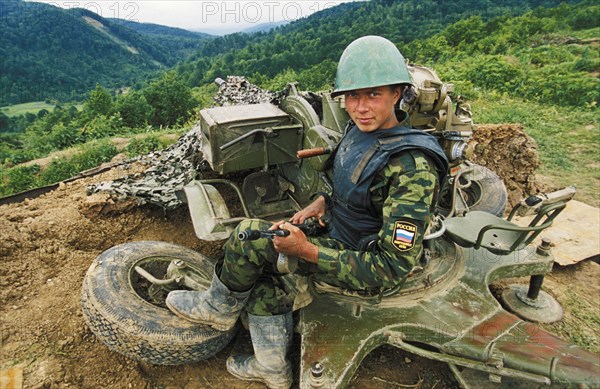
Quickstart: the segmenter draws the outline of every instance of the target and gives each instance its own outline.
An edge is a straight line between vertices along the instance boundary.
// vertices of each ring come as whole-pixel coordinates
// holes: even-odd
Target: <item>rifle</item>
[[[290,235],[290,230],[277,229],[275,230],[249,230],[241,231],[238,235],[238,240],[245,241],[255,240],[263,238],[273,239],[275,236],[284,237]],[[294,257],[290,258],[286,255],[280,252],[276,264],[276,268],[279,273],[290,273],[296,270],[298,258]],[[321,226],[318,222],[306,222],[302,224],[292,224],[302,230],[307,236],[316,236],[326,231],[326,228]]]
[[[287,230],[278,229],[274,230],[249,230],[241,231],[238,235],[238,239],[242,241],[246,241],[255,240],[259,239],[264,238],[272,239],[277,236],[282,237],[289,236],[290,232]],[[321,226],[318,222],[307,222],[300,224],[292,224],[301,230],[308,236],[316,236],[321,234],[326,231],[326,228]]]

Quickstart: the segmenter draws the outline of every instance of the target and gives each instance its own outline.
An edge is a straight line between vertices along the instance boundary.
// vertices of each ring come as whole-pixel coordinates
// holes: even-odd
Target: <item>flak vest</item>
[[[441,189],[448,167],[448,162],[443,150],[437,141],[435,137],[423,131],[401,126],[369,133],[364,133],[354,126],[347,133],[340,142],[335,154],[333,164],[333,204],[329,232],[330,236],[340,241],[349,249],[357,250],[360,240],[379,232],[382,226],[382,217],[381,210],[374,209],[371,199],[370,187],[377,172],[385,167],[391,156],[400,152],[412,150],[419,150],[425,153],[435,162],[439,185]]]

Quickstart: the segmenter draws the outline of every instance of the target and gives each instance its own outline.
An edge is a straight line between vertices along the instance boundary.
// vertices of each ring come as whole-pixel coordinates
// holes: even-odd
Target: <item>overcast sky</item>
[[[38,2],[51,4],[65,8],[84,8],[108,18],[117,18],[147,23],[153,23],[175,27],[198,30],[209,30],[222,29],[235,26],[239,30],[263,23],[294,20],[324,9],[343,3],[357,0],[340,0],[336,1],[320,0],[270,1],[217,1],[183,0],[146,0],[120,1],[110,0],[80,1],[64,1],[42,0]]]

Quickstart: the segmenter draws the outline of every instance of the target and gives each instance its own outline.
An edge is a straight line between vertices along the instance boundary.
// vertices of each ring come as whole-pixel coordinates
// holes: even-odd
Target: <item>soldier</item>
[[[287,222],[270,223],[262,220],[248,220],[241,223],[224,247],[224,260],[215,270],[210,288],[206,292],[174,291],[167,298],[167,306],[180,317],[224,331],[233,328],[243,308],[247,310],[254,355],[232,356],[227,361],[228,372],[241,379],[264,382],[269,388],[289,388],[292,383],[292,370],[287,354],[291,340],[293,325],[291,308],[281,305],[273,277],[276,273],[274,263],[279,253],[300,257],[299,271],[312,273],[316,280],[347,289],[371,292],[400,285],[422,253],[422,241],[436,205],[440,186],[447,169],[447,160],[435,138],[424,132],[406,127],[405,116],[395,110],[405,88],[410,87],[412,82],[404,58],[393,43],[381,37],[367,36],[353,41],[342,54],[337,71],[335,87],[332,97],[344,95],[347,111],[354,124],[345,134],[332,157],[333,194],[322,194],[310,205],[297,213]],[[237,237],[239,231],[270,228],[288,229],[291,235],[270,240],[240,241]],[[326,213],[329,219],[327,236],[308,237],[294,225],[316,217],[322,225]]]

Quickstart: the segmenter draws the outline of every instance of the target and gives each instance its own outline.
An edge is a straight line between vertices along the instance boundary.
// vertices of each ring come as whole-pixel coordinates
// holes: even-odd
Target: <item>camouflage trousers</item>
[[[246,291],[253,288],[246,307],[249,313],[259,316],[279,315],[291,311],[291,306],[285,303],[287,295],[283,289],[278,286],[277,277],[276,262],[278,255],[269,239],[262,239],[251,241],[241,241],[237,238],[239,232],[250,229],[257,230],[265,230],[271,227],[272,223],[263,220],[249,219],[241,222],[224,246],[224,257],[219,277],[226,286],[235,291]],[[305,275],[313,274],[314,279],[353,290],[361,287],[355,283],[349,285],[337,278],[336,274],[319,272],[315,265],[299,260],[298,274]],[[318,246],[339,249],[343,249],[343,245],[335,239],[324,237],[309,237],[310,241]]]

